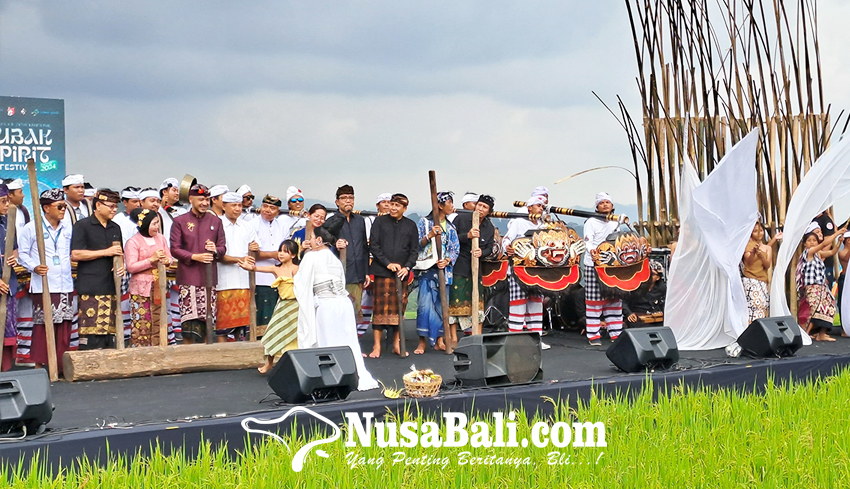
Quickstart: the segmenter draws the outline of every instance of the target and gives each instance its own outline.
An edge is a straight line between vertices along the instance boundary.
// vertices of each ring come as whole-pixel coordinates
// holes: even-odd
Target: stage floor
[[[229,416],[277,409],[281,406],[263,376],[254,369],[237,371],[208,372],[117,380],[70,383],[58,382],[51,385],[52,400],[55,406],[54,416],[48,426],[49,430],[63,432],[82,431],[109,426],[119,427],[214,417],[225,414]],[[576,332],[555,331],[548,334],[543,340],[553,347],[543,352],[544,381],[572,381],[641,376],[645,374],[626,374],[616,369],[604,354],[611,342],[605,339],[601,347],[592,347]],[[401,378],[413,363],[418,368],[431,368],[449,382],[454,378],[452,356],[428,349],[424,355],[411,354],[416,345],[415,324],[407,320],[406,330],[410,355],[406,360],[387,352],[380,359],[366,359],[366,365],[372,375],[388,386],[403,386]],[[704,369],[720,365],[760,363],[764,360],[745,358],[729,358],[720,350],[680,353],[680,361],[673,371]],[[797,357],[821,355],[845,355],[850,353],[850,338],[836,337],[836,342],[817,342],[798,351]],[[382,399],[380,390],[353,393],[348,400]],[[364,353],[372,350],[372,338],[370,330],[361,340]]]

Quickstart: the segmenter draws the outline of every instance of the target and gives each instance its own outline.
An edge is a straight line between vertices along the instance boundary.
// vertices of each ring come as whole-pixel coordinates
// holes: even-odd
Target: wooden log
[[[472,294],[471,301],[471,314],[472,334],[482,334],[482,328],[479,319],[479,288],[478,284],[479,272],[479,258],[475,256],[475,252],[479,250],[479,238],[473,238],[471,241],[471,253],[472,251],[471,264]],[[480,222],[480,215],[477,211],[472,213],[472,229],[479,230]]]
[[[120,350],[107,349],[103,350],[73,351],[66,352],[63,357],[64,377],[70,381],[99,380],[208,371],[231,370],[254,368],[264,362],[262,344],[258,342],[232,342],[228,343],[176,345],[162,347],[143,347]]]
[[[399,335],[399,356],[403,358],[408,356],[406,348],[406,340],[404,328],[405,313],[403,288],[402,281],[398,276],[395,277],[396,285],[396,289],[399,311],[399,323],[398,327]],[[388,339],[392,342],[392,336]]]
[[[115,321],[115,340],[117,349],[124,349],[124,319],[121,306],[122,286],[122,277],[118,275],[118,270],[124,266],[124,261],[122,255],[113,256],[113,276],[116,294],[116,307],[114,315]],[[113,241],[112,246],[121,245],[121,241]]]
[[[439,293],[440,297],[443,327],[444,325],[444,340],[446,344],[446,354],[452,354],[454,346],[457,342],[456,334],[456,328],[449,324],[448,301],[448,297],[445,274],[445,269],[438,267]],[[439,205],[437,199],[437,190],[435,171],[429,169],[429,181],[432,207],[433,225],[440,226],[439,211]],[[438,260],[442,260],[442,236],[439,234],[435,236],[436,253]]]
[[[16,239],[16,219],[17,207],[14,205],[10,205],[7,214],[7,230],[6,239],[2,261],[2,278],[8,286],[11,280],[12,269],[7,263],[7,258],[13,255]],[[8,313],[8,304],[9,294],[3,294],[0,300],[0,326],[4,331]],[[0,363],[2,363],[3,353],[3,345],[0,345]]]
[[[168,309],[166,266],[161,262],[157,262],[158,284],[160,299],[160,341],[159,345],[165,348],[168,344],[168,324],[169,320]]]
[[[205,284],[206,288],[205,292],[206,306],[206,314],[205,318],[206,324],[206,343],[211,344],[215,342],[215,330],[212,311],[212,303],[213,271],[214,262],[205,264]]]
[[[256,294],[256,271],[252,269],[249,273],[249,294],[250,298],[249,305],[249,337],[250,341],[257,341],[258,336],[257,325],[257,309],[255,292]],[[253,251],[249,251],[249,255],[256,261],[258,257],[258,252]]]
[[[45,331],[48,355],[48,371],[51,382],[59,381],[54,327],[52,309],[52,304],[50,296],[48,278],[46,274],[42,278],[42,295]],[[44,233],[40,232],[44,229],[39,201],[38,183],[36,173],[35,162],[33,158],[28,158],[27,163],[28,176],[33,206],[33,217],[35,229],[40,230],[35,233],[39,255],[39,265],[46,265]],[[33,274],[33,281],[37,274]],[[65,212],[74,212],[69,209]]]

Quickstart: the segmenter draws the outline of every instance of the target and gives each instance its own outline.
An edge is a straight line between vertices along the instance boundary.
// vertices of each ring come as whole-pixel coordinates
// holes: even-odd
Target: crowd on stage
[[[410,286],[418,287],[416,325],[419,342],[413,354],[446,349],[440,279],[448,290],[448,325],[469,335],[475,315],[482,321],[489,291],[478,274],[478,312],[473,315],[473,260],[513,254],[512,241],[545,226],[549,190],[537,186],[526,201],[527,218],[511,218],[502,237],[489,217],[496,203],[491,195],[464,194],[456,211],[453,192],[437,192],[435,211],[415,222],[405,216],[410,200],[402,193],[381,193],[374,201],[375,210],[364,215],[356,209],[354,187],[344,184],[337,189],[332,210],[318,203],[305,210],[304,193],[292,185],[282,198],[265,194],[258,206],[248,184],[231,190],[225,185],[192,184],[181,204],[181,185],[176,178],[167,178],[156,188],[92,189],[82,175],[67,175],[61,187],[43,191],[37,200],[43,224],[37,229],[33,210],[25,207],[23,181],[6,179],[0,186],[0,238],[16,250],[3,259],[12,272],[0,280],[0,293],[7,295],[3,371],[15,364],[40,368],[49,363],[42,282],[47,281],[58,367],[65,351],[114,348],[122,330],[125,345],[132,347],[201,343],[213,336],[217,342],[248,340],[252,298],[256,305],[257,334],[262,340],[266,361],[258,370],[266,373],[285,350],[346,345],[355,353],[361,389],[378,387],[366,368],[363,359],[381,357],[385,334],[396,354]],[[807,230],[795,277],[800,294],[800,321],[816,339],[828,341],[836,304],[831,291],[835,255],[845,269],[850,258],[850,236],[823,214]],[[618,298],[602,292],[590,254],[585,252],[583,300],[576,301],[589,345],[601,345],[603,332],[614,341],[625,327],[642,326],[645,318],[664,313],[666,268],[661,262],[651,261],[651,278],[634,293]],[[768,316],[768,287],[773,248],[782,233],[766,241],[764,228],[757,223],[740,265],[752,320]],[[508,271],[506,301],[494,304],[510,331],[543,332],[544,302],[550,299],[526,288]],[[617,221],[590,218],[583,224],[586,250],[594,249],[620,227]],[[609,215],[614,211],[611,196],[601,191],[595,198],[596,212]],[[372,327],[374,338],[372,350],[363,353],[358,339]],[[8,228],[9,209],[16,208],[14,230]]]

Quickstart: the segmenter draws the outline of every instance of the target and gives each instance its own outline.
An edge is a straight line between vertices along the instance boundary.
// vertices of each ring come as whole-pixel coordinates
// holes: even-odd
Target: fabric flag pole
[[[705,350],[725,347],[734,342],[746,326],[747,304],[738,268],[753,226],[758,221],[755,160],[759,133],[754,130],[733,147],[701,184],[690,162],[683,166],[679,198],[682,224],[675,258],[672,262],[667,288],[665,324],[673,330],[680,350]]]
[[[771,289],[770,316],[789,316],[791,312],[786,301],[785,284],[784,278],[796,249],[801,241],[806,228],[814,217],[830,207],[837,201],[850,195],[850,138],[843,137],[838,142],[834,142],[826,153],[820,157],[806,174],[794,193],[789,204],[784,225],[783,240],[778,251]],[[845,305],[850,306],[847,295],[846,281],[842,303],[843,311],[850,311]],[[811,339],[804,331],[803,336],[804,344],[811,345]]]

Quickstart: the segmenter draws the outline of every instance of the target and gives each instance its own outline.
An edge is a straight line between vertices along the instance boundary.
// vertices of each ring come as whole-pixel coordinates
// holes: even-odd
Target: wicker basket
[[[421,397],[432,397],[438,395],[442,382],[442,377],[436,373],[426,382],[412,380],[418,372],[410,372],[402,377],[405,387],[406,393],[408,396],[420,398]]]

